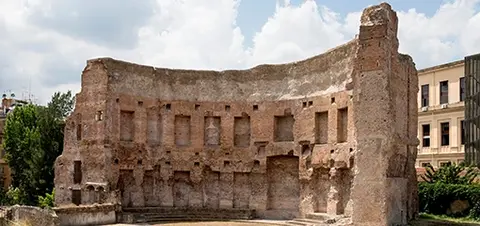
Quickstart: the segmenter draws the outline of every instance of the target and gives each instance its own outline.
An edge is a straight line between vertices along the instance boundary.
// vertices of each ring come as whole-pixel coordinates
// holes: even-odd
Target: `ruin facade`
[[[398,53],[397,16],[388,4],[383,3],[364,10],[358,35],[354,40],[320,55],[302,61],[279,65],[261,65],[248,70],[204,71],[168,69],[140,65],[107,58],[89,60],[82,74],[82,88],[76,99],[75,110],[66,122],[64,151],[55,162],[55,200],[57,215],[68,215],[69,224],[80,224],[88,219],[98,222],[116,221],[114,216],[131,208],[155,207],[254,210],[256,217],[271,219],[292,219],[315,213],[320,213],[347,218],[350,225],[404,225],[418,213],[417,202],[415,162],[417,149],[417,101],[418,83],[415,65],[409,56]],[[78,214],[91,214],[81,220],[75,218]]]

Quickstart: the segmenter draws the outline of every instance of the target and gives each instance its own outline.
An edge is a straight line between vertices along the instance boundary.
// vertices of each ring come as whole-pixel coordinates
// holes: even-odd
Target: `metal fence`
[[[465,75],[466,81],[465,113],[465,163],[473,165],[480,166],[480,54],[465,57]]]

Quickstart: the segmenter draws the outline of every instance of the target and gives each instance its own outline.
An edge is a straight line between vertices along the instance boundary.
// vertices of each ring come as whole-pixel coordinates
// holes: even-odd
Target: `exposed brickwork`
[[[255,209],[258,217],[269,218],[292,218],[314,213],[348,216],[354,225],[381,225],[404,224],[417,214],[415,164],[417,140],[417,99],[418,85],[416,68],[410,57],[398,54],[397,16],[387,3],[365,9],[358,39],[307,60],[283,65],[262,65],[248,70],[214,71],[177,70],[144,66],[107,58],[89,60],[82,76],[82,91],[77,96],[75,111],[68,121],[65,133],[65,151],[56,161],[55,173],[56,203],[59,207],[72,205],[72,190],[81,191],[81,205],[96,203],[117,203],[124,207],[170,207]],[[74,161],[82,161],[82,181],[77,184],[73,183]],[[95,192],[97,196],[83,194]]]

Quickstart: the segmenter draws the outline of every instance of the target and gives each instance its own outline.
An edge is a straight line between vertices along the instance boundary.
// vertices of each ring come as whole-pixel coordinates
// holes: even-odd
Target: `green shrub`
[[[475,180],[479,174],[477,167],[471,167],[467,166],[463,163],[457,165],[455,164],[450,165],[442,167],[438,169],[434,169],[431,165],[425,167],[426,172],[425,175],[421,175],[422,179],[429,183],[435,183],[439,182],[449,184],[473,184]]]
[[[40,207],[45,208],[50,208],[54,206],[54,201],[55,191],[54,188],[51,194],[45,194],[45,197],[39,196],[38,197],[38,203]]]
[[[439,182],[435,183],[421,182],[419,184],[419,193],[420,211],[431,214],[440,215],[447,215],[453,217],[469,217],[479,219],[480,217],[480,185],[476,184],[472,184],[468,185],[464,184],[448,184]],[[450,207],[451,203],[457,200],[461,200],[468,201],[470,206],[463,212],[454,214],[447,211]]]
[[[27,194],[21,189],[17,187],[17,188],[10,187],[8,191],[6,192],[5,197],[4,203],[8,205],[23,205],[27,204]]]

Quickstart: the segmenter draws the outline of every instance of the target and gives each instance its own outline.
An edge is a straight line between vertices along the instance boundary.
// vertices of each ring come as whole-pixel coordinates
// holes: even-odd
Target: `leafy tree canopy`
[[[30,104],[15,108],[15,110],[7,116],[4,132],[4,140],[3,144],[6,154],[6,160],[12,172],[12,186],[19,189],[27,195],[25,203],[19,203],[33,205],[37,204],[39,196],[52,192],[54,186],[53,182],[54,176],[54,165],[55,159],[63,152],[64,126],[64,119],[70,114],[73,109],[75,101],[70,91],[66,93],[56,93],[52,96],[52,100],[45,106],[34,105]]]
[[[59,119],[63,119],[67,117],[73,110],[73,109],[75,102],[75,97],[73,96],[71,91],[69,91],[65,93],[56,92],[52,97],[51,101],[47,103],[47,108],[53,111],[52,113],[55,118]]]

